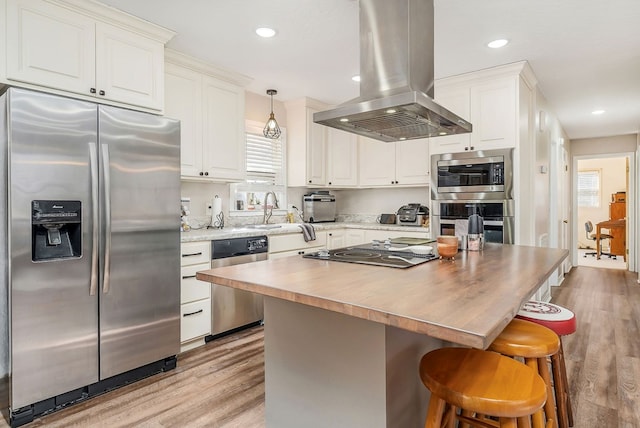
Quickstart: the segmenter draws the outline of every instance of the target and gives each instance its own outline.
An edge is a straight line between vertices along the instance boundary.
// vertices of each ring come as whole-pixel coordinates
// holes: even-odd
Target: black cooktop
[[[400,268],[406,268],[418,265],[439,258],[434,254],[417,254],[406,251],[392,251],[378,245],[364,244],[364,245],[328,250],[324,249],[316,252],[304,254],[304,258],[373,265]]]

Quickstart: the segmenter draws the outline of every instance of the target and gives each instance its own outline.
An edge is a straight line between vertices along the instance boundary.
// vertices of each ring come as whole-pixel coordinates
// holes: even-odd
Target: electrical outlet
[[[212,203],[206,203],[206,215],[212,215]]]

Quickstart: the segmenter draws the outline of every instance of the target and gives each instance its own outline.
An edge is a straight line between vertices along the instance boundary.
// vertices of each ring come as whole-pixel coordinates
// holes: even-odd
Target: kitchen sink
[[[254,229],[272,229],[281,228],[282,226],[283,225],[273,224],[259,224],[255,225],[248,225],[242,226],[243,228]]]

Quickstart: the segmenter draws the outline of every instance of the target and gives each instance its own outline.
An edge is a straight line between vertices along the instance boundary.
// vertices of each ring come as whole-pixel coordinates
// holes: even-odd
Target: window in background
[[[231,193],[230,198],[231,204],[230,211],[231,215],[250,215],[254,213],[262,215],[264,198],[269,191],[275,192],[278,202],[278,208],[274,207],[274,213],[281,209],[284,214],[286,210],[286,130],[281,127],[282,133],[278,139],[271,139],[264,137],[262,130],[264,124],[252,121],[246,121],[246,177],[245,182],[230,185]],[[271,198],[268,205],[271,205]]]
[[[584,170],[578,172],[578,207],[600,208],[600,182],[601,184],[600,175],[600,170]]]

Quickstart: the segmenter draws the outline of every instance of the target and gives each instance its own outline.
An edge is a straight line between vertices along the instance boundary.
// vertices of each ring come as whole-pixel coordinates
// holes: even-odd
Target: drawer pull
[[[182,276],[182,279],[185,279],[196,278],[196,275],[195,274],[193,275]]]
[[[185,313],[183,316],[184,317],[195,315],[203,312],[203,309],[200,309],[200,310],[193,312],[189,313]]]
[[[204,254],[201,252],[197,252],[199,253],[186,254],[182,254],[182,258],[183,257],[198,256]]]

